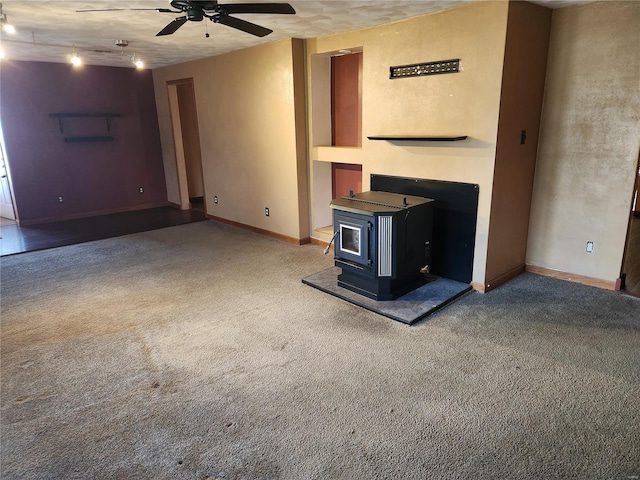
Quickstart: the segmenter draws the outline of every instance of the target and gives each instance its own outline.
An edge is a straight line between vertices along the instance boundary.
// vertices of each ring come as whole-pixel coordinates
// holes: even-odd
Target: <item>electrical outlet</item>
[[[214,203],[217,204],[218,204],[218,197],[216,196],[214,196]]]
[[[139,187],[139,193],[142,194],[144,193],[144,191],[143,187]]]
[[[587,241],[586,246],[586,252],[588,253],[592,253],[594,248],[594,242],[592,241]]]
[[[269,208],[265,208],[265,216],[267,216],[268,218],[269,214]]]
[[[63,201],[63,196],[59,196],[58,199],[58,200],[61,204]]]

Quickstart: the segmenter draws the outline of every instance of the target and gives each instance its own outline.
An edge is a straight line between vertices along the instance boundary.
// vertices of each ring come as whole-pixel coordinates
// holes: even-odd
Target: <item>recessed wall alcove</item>
[[[309,131],[309,149],[312,177],[310,184],[314,205],[310,212],[315,229],[330,221],[331,167],[322,162],[362,164],[364,191],[380,189],[370,175],[377,175],[477,185],[477,214],[470,230],[474,232],[471,243],[448,236],[445,248],[462,242],[473,246],[466,259],[466,273],[462,278],[439,271],[434,273],[470,282],[475,289],[486,292],[524,271],[530,206],[543,93],[551,10],[525,2],[475,2],[459,8],[347,34],[316,39],[308,43]],[[331,145],[330,59],[326,57],[352,45],[363,45],[362,104],[362,148]],[[453,58],[459,59],[461,68],[452,74],[389,79],[390,66],[418,64]],[[310,235],[320,242],[328,242],[331,237],[315,230]],[[412,193],[429,197],[430,193]]]
[[[362,165],[344,157],[362,148],[362,69],[363,57],[362,46],[341,50],[312,55],[311,60],[311,122],[313,145],[313,183],[312,226],[316,234],[331,236],[333,232],[330,205],[331,199],[346,195],[349,191],[362,192]]]

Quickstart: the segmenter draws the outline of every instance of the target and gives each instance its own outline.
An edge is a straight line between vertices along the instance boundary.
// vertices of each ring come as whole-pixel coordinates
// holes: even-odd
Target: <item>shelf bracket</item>
[[[50,113],[49,116],[54,117],[58,119],[59,129],[61,134],[64,134],[64,118],[78,118],[101,117],[105,118],[108,133],[111,133],[112,122],[113,118],[122,116],[118,113]]]

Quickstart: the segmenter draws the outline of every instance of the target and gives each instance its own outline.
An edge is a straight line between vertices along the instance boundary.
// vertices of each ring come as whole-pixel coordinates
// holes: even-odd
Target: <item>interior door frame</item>
[[[174,142],[174,157],[176,168],[180,201],[180,208],[183,210],[190,209],[191,205],[189,197],[188,179],[182,136],[181,124],[177,91],[178,85],[191,84],[192,88],[193,96],[192,100],[195,107],[195,125],[199,133],[199,124],[197,112],[197,106],[195,94],[195,85],[193,77],[165,81],[166,85],[169,104],[170,121],[172,129],[172,134]],[[202,186],[205,214],[207,211],[207,199],[204,172],[201,156],[199,165],[202,181]]]
[[[0,124],[0,156],[2,157],[0,160],[4,165],[5,172],[7,185],[12,206],[13,214],[13,221],[14,219],[19,226],[19,219],[16,201],[15,199],[11,177],[9,163],[6,153],[5,143],[4,136],[1,123]]]
[[[638,216],[638,206],[640,203],[640,151],[639,151],[637,164],[636,162],[634,188],[631,197],[631,201],[629,211],[629,217],[621,265],[619,278],[617,280],[615,290],[625,290],[626,265],[627,257],[627,251],[630,246],[630,240],[632,224],[635,216]],[[636,197],[636,201],[635,212],[633,202]]]

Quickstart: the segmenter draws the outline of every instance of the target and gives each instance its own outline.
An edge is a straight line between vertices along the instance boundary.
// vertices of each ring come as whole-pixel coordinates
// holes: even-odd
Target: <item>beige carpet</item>
[[[569,478],[628,479],[640,476],[640,299],[526,273],[487,295],[470,293],[412,328],[359,308],[301,283],[301,278],[331,266],[331,259],[314,246],[297,247],[215,222],[203,222],[1,259],[1,478],[6,479],[306,479]]]

